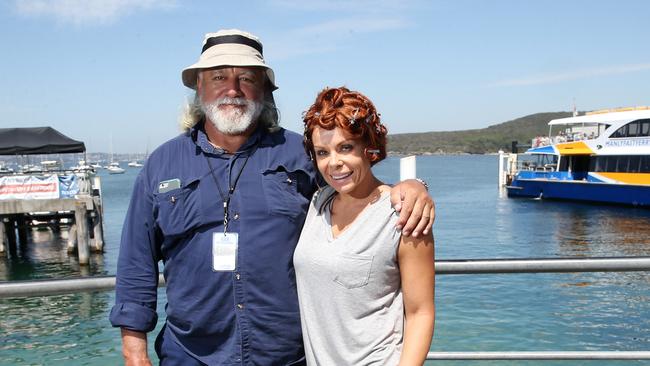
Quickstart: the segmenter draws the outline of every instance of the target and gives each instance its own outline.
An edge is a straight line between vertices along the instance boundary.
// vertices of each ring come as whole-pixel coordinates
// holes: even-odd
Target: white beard
[[[201,100],[201,109],[205,114],[207,118],[211,121],[217,130],[227,135],[238,135],[243,133],[248,130],[261,114],[263,107],[263,103],[256,101],[248,100],[244,98],[236,98],[224,97],[209,103],[205,103]],[[219,108],[222,104],[239,105],[245,106],[244,110],[237,108],[229,108],[226,110]]]

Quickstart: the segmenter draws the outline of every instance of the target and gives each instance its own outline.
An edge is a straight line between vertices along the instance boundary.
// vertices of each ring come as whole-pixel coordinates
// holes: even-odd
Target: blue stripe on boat
[[[526,153],[539,153],[552,154],[556,154],[555,150],[554,150],[553,146],[549,145],[547,146],[532,148],[527,150]]]

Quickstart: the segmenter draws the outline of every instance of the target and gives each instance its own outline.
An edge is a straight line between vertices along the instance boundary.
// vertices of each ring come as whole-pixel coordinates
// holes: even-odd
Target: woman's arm
[[[423,365],[429,350],[433,334],[435,317],[434,296],[435,277],[434,262],[434,241],[431,233],[417,238],[402,235],[398,252],[398,257],[405,312],[405,327],[403,348],[399,366]]]

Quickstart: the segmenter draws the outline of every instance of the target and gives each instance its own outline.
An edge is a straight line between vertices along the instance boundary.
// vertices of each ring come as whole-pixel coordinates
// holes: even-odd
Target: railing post
[[[498,154],[498,186],[501,187],[505,186],[506,184],[504,165],[504,151],[499,149]]]
[[[412,155],[412,156],[405,157],[400,159],[400,182],[408,179],[413,179],[417,177],[416,172],[416,156]]]
[[[6,254],[5,241],[6,243],[5,227],[3,219],[0,216],[0,256],[5,256]]]

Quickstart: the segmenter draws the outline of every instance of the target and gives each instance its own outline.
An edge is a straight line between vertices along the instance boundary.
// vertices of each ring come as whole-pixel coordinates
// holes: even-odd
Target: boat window
[[[610,137],[613,138],[640,137],[643,136],[650,136],[650,119],[643,119],[631,122],[621,127],[614,132]]]
[[[604,156],[602,157],[603,161],[603,168],[602,172],[607,172],[616,168],[616,157],[613,157],[613,160],[611,156]]]
[[[558,169],[558,171],[568,171],[568,167],[569,157],[565,157],[565,158],[560,159],[560,165]]]
[[[639,136],[650,136],[650,119],[639,120],[640,126],[640,132]]]
[[[601,156],[592,156],[591,160],[590,171],[598,172],[599,171],[603,171],[604,167],[604,161]]]
[[[616,159],[616,163],[615,167],[614,172],[626,172],[628,163],[628,158],[627,160],[625,156],[617,156]]]
[[[618,160],[616,156],[606,156],[605,159],[605,166],[603,171],[608,172],[612,172],[616,170],[617,163],[617,159]]]
[[[642,173],[650,173],[650,155],[640,156],[640,167],[639,172]]]
[[[616,171],[618,158],[617,156],[605,156],[604,159],[605,163],[602,171],[607,172],[614,172]]]
[[[635,121],[628,124],[628,132],[627,136],[630,137],[634,137],[638,136],[639,126],[639,125],[638,121]]]
[[[632,155],[625,155],[621,156],[595,156],[590,159],[589,171],[596,172],[607,172],[650,173],[650,156]]]
[[[613,138],[619,138],[626,137],[627,135],[627,125],[624,125],[615,131],[610,137]]]
[[[618,156],[617,159],[617,163],[615,172],[626,172],[628,167],[629,160],[627,156]]]
[[[640,160],[641,156],[635,155],[631,156],[629,156],[629,163],[628,167],[627,172],[634,173],[640,172],[639,171]]]
[[[537,155],[537,162],[539,166],[552,165],[557,164],[557,157],[556,155],[544,154],[539,154],[541,155]]]

